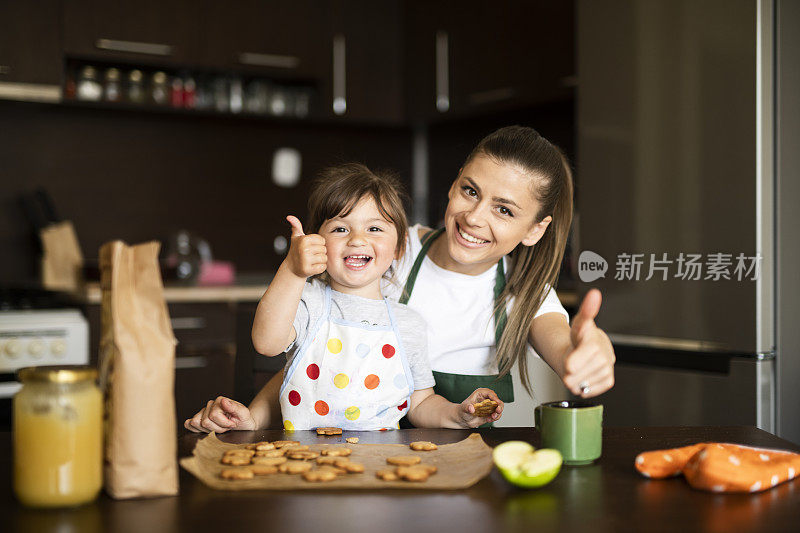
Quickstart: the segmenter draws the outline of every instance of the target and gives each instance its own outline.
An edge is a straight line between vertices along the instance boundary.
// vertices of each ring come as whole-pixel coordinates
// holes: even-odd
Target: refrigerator
[[[796,393],[778,389],[800,379],[796,355],[783,353],[775,344],[782,316],[778,307],[797,310],[797,294],[780,294],[779,259],[796,253],[799,239],[775,233],[785,223],[777,209],[776,137],[786,136],[777,126],[776,102],[781,103],[775,75],[785,57],[776,57],[776,2],[755,0],[577,0],[577,61],[578,69],[575,255],[583,293],[595,286],[603,292],[603,304],[596,323],[610,335],[617,358],[614,389],[601,396],[608,425],[752,425],[800,442],[797,422],[800,417]]]

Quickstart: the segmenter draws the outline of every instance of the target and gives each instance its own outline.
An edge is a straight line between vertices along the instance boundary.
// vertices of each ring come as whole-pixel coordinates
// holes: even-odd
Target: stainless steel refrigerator
[[[597,286],[605,296],[598,324],[610,334],[618,359],[615,388],[599,398],[606,406],[606,423],[613,425],[755,425],[771,432],[777,432],[778,373],[776,297],[776,101],[775,72],[776,4],[767,0],[579,0],[577,12],[578,57],[577,220],[576,261],[583,254],[581,291]],[[605,260],[606,276],[593,279]],[[797,416],[798,405],[785,407]]]

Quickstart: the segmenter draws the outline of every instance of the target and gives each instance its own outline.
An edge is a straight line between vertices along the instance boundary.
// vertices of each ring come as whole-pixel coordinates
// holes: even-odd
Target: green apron
[[[454,403],[460,404],[476,389],[481,387],[490,388],[495,391],[500,399],[506,404],[514,401],[513,383],[510,373],[500,378],[496,375],[470,375],[439,372],[433,371],[435,381],[434,392]],[[436,238],[443,233],[444,227],[429,233],[422,241],[422,248],[415,260],[408,277],[400,299],[400,303],[407,304],[411,295],[421,265],[431,245]],[[498,346],[507,320],[505,309],[501,308],[495,310],[495,339]],[[494,291],[495,305],[505,286],[505,277],[502,257],[498,263]],[[487,423],[484,427],[492,425]]]

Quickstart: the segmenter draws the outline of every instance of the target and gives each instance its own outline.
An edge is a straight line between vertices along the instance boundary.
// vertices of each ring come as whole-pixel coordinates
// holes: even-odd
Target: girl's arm
[[[252,339],[255,350],[264,355],[273,356],[283,353],[288,345],[295,340],[296,333],[292,325],[307,277],[324,272],[326,268],[327,258],[324,238],[320,235],[305,235],[298,219],[292,215],[286,218],[292,226],[291,246],[288,255],[282,263],[258,305],[252,329]]]
[[[529,334],[529,342],[537,352],[559,376],[565,385],[573,394],[586,398],[597,396],[613,387],[615,357],[613,347],[606,333],[595,325],[594,319],[598,314],[601,303],[600,290],[592,289],[585,297],[571,327],[560,313],[547,313],[534,319]],[[581,391],[581,385],[587,386],[588,390]]]
[[[415,427],[444,428],[458,429],[463,428],[473,428],[500,418],[503,408],[503,403],[491,389],[481,388],[477,389],[466,399],[460,404],[455,404],[434,393],[433,388],[419,389],[413,392],[410,399],[410,408],[407,414],[409,420]],[[498,406],[493,414],[487,417],[478,417],[474,415],[474,404],[485,399],[490,399],[497,402]]]

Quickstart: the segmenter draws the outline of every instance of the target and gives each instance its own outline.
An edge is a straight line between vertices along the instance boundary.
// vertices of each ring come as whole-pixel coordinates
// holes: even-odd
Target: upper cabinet
[[[135,64],[146,64],[176,66],[191,66],[197,62],[199,42],[204,39],[201,22],[202,4],[189,0],[174,0],[167,2],[156,0],[139,0],[135,2],[100,0],[68,0],[63,3],[64,50],[67,55],[83,59],[128,62]]]
[[[60,35],[59,0],[45,0],[34,2],[7,0],[0,0],[0,83],[60,85],[63,72],[60,43]]]
[[[473,116],[571,98],[575,81],[574,70],[574,10],[572,2],[556,2],[545,0],[507,1],[499,3],[471,0],[459,2],[456,7],[447,1],[413,1],[408,3],[408,68],[409,112],[414,119],[444,119],[448,117]]]

